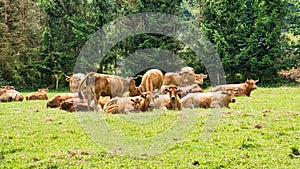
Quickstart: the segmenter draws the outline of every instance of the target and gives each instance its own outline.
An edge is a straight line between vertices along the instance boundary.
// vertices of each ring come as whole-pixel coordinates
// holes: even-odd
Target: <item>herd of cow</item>
[[[177,72],[168,72],[164,74],[158,69],[151,69],[141,76],[125,78],[115,75],[101,74],[93,72],[86,74],[78,73],[66,78],[70,85],[70,89],[71,93],[58,94],[54,96],[48,101],[46,106],[52,108],[59,108],[70,112],[79,111],[83,111],[94,110],[92,111],[102,110],[107,113],[117,114],[118,113],[139,112],[150,111],[154,109],[172,110],[176,110],[196,108],[214,108],[229,107],[229,103],[235,103],[235,96],[250,96],[251,92],[257,88],[256,84],[259,80],[248,80],[244,83],[238,84],[230,84],[217,86],[212,88],[211,92],[204,92],[199,86],[207,76],[203,74],[196,74],[193,68],[189,67],[183,67]],[[15,90],[14,86],[3,86],[0,90],[0,102],[19,101],[23,101],[24,98],[22,94]],[[36,92],[31,93],[26,96],[26,100],[48,100],[47,93],[49,89],[40,89]],[[140,86],[136,86],[135,81],[138,77],[142,78]]]

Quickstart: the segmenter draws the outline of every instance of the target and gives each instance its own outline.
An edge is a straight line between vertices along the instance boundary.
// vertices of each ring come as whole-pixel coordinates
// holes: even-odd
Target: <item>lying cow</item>
[[[84,100],[77,98],[71,98],[66,100],[65,100],[60,103],[59,109],[69,111],[67,112],[84,111],[88,111],[89,109],[89,108],[86,100]],[[92,109],[89,110],[91,110],[95,111],[101,109],[100,105],[96,105],[98,106],[92,106]],[[93,109],[94,108],[96,109]]]
[[[47,109],[48,107],[53,108],[55,108],[60,106],[61,102],[65,101],[65,100],[78,97],[78,95],[73,93],[64,93],[62,94],[58,94],[52,97],[47,103]]]
[[[229,89],[226,91],[209,92],[203,93],[190,93],[181,99],[183,108],[220,108],[225,107],[229,108],[229,103],[233,103],[235,102],[235,98],[234,97],[235,93],[234,89]]]
[[[5,86],[1,86],[0,89],[9,90],[15,90],[15,88],[16,87],[7,85]]]
[[[83,99],[82,93],[81,93],[83,84],[86,84],[86,89],[88,104],[90,107],[91,103],[91,99],[93,95],[96,99],[95,100],[95,105],[96,105],[101,95],[102,96],[110,96],[110,98],[117,97],[122,97],[125,92],[129,90],[130,82],[134,79],[132,78],[124,78],[117,76],[114,75],[100,74],[94,72],[90,72],[92,73],[87,74],[81,82],[79,89],[78,94],[81,99]]]
[[[48,89],[38,89],[38,90],[37,92],[33,92],[29,94],[26,96],[26,100],[48,100],[48,96],[47,95]]]
[[[78,92],[78,91],[80,84],[81,80],[85,77],[85,75],[81,73],[77,73],[75,74],[71,75],[73,76],[66,76],[66,81],[69,82],[70,92]]]
[[[106,103],[103,108],[104,112],[114,114],[126,113],[131,112],[136,112],[140,111],[140,105],[143,104],[143,98],[139,96],[134,96],[136,97],[117,97],[113,98]]]
[[[15,90],[14,89],[4,88],[5,89],[0,89],[0,102],[4,102],[17,101],[23,101],[24,97],[22,94]]]
[[[238,91],[236,92],[236,96],[245,96],[245,95],[249,97],[252,91],[256,89],[257,89],[256,83],[260,80],[255,80],[249,79],[251,80],[246,80],[246,82],[245,83],[237,84],[233,84],[221,85],[217,86],[211,90],[214,91],[223,91],[229,89],[237,89]]]
[[[162,90],[164,94],[160,94],[155,96],[154,103],[153,107],[159,109],[179,110],[181,110],[181,100],[178,94],[181,90],[180,88],[174,85],[170,85],[172,86],[167,86],[162,89]]]
[[[106,97],[100,97],[98,100],[98,105],[102,106],[100,107],[103,108],[106,103],[107,102],[111,99],[110,98],[109,96],[104,96]]]

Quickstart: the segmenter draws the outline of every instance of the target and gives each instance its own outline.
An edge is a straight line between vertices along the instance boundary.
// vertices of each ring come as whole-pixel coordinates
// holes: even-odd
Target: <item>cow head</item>
[[[140,87],[136,87],[135,82],[133,79],[131,80],[130,81],[129,90],[129,94],[128,94],[130,97],[139,96],[142,94],[142,88]]]
[[[146,110],[150,109],[151,110],[153,109],[154,105],[154,97],[152,93],[153,92],[143,92],[141,95],[141,97],[145,99],[144,105]]]
[[[231,88],[231,89],[226,90],[228,91],[222,91],[221,93],[226,95],[226,102],[231,103],[235,103],[236,99],[235,100],[235,95],[238,90],[239,89],[235,89]]]
[[[207,78],[207,75],[200,73],[202,74],[196,74],[194,75],[195,81],[194,82],[199,85],[199,84],[203,84],[203,80]]]
[[[132,98],[130,101],[131,105],[137,110],[140,110],[144,111],[142,107],[145,101],[145,99],[141,97],[134,97],[136,98]]]
[[[46,89],[38,89],[38,92],[45,93],[47,93],[49,91],[48,88]]]
[[[252,90],[258,89],[257,88],[256,83],[260,80],[254,80],[250,79],[250,80],[247,79],[245,83],[245,89],[246,91],[245,92],[246,96],[250,96]]]
[[[0,96],[7,92],[8,91],[4,89],[0,89]]]
[[[194,69],[190,67],[183,67],[178,74],[182,77],[181,80],[182,78],[182,82],[184,86],[193,84],[195,80],[194,74],[195,76]]]
[[[71,92],[75,92],[78,91],[81,81],[84,77],[85,75],[81,73],[76,73],[78,74],[74,74],[71,76],[66,76],[66,81],[70,82],[69,83],[70,89]]]
[[[175,101],[178,96],[178,93],[182,91],[181,89],[174,85],[170,85],[172,86],[165,87],[163,91],[163,93],[166,93],[164,94],[168,93],[169,95],[170,100]]]

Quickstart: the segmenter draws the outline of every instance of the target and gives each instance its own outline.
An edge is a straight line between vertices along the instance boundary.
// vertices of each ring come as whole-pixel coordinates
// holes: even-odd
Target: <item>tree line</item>
[[[76,60],[82,48],[89,38],[103,26],[121,17],[142,12],[158,12],[172,14],[193,25],[212,42],[223,64],[228,83],[242,82],[248,78],[260,79],[260,82],[267,84],[283,83],[285,81],[278,74],[279,70],[299,67],[300,50],[299,52],[300,42],[300,2],[296,0],[274,0],[270,1],[264,0],[217,0],[213,1],[207,0],[129,0],[123,1],[117,0],[7,0],[1,0],[0,5],[1,12],[0,25],[0,58],[1,64],[0,85],[13,85],[21,89],[35,89],[45,87],[55,88],[55,84],[59,83],[61,87],[68,86],[64,79],[64,75],[69,75],[73,73]],[[190,66],[195,68],[196,72],[207,73],[204,65],[191,48],[178,40],[165,35],[153,34],[141,34],[125,39],[114,45],[97,67],[99,73],[116,73],[117,62],[145,49],[160,49],[180,57]],[[142,52],[137,56],[151,64],[165,65],[162,61]],[[134,67],[136,63],[132,60],[128,65]]]

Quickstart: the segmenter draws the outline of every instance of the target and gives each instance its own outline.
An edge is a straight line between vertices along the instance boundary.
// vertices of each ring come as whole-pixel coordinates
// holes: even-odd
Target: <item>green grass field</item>
[[[94,112],[71,113],[57,109],[46,109],[46,101],[29,101],[5,103],[0,103],[0,129],[1,133],[0,160],[0,168],[240,168],[299,168],[300,164],[299,152],[300,148],[300,87],[281,87],[279,88],[260,88],[254,91],[251,97],[238,97],[236,103],[230,105],[231,109],[223,109],[220,117],[216,119],[212,118],[213,112],[205,109],[189,110],[184,110],[187,116],[182,118],[181,112],[171,111],[158,111],[135,114],[119,115],[112,115],[101,112],[93,113]],[[98,130],[88,130],[84,127],[84,121],[90,120],[91,126],[98,126],[96,115],[100,117],[113,129],[114,133],[119,133],[125,137],[130,138],[132,142],[126,143],[112,133],[101,134]],[[96,143],[94,136],[98,139],[103,136],[103,139],[112,140],[112,144],[123,144],[128,147],[132,144],[127,154],[116,154],[112,151],[105,151],[109,145]],[[168,135],[167,142],[161,139],[161,143],[168,143],[164,147],[154,147],[153,139],[158,135]],[[141,149],[133,149],[135,141],[142,138],[143,147],[151,154],[143,154]],[[51,92],[49,98],[57,93]],[[99,123],[99,128],[104,130]],[[138,154],[134,156],[129,153]]]

